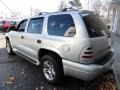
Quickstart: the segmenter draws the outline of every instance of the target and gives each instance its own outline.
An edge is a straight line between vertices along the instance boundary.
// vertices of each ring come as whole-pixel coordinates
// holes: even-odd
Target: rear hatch
[[[107,27],[100,19],[98,15],[94,14],[84,14],[82,17],[86,27],[88,34],[90,39],[91,45],[93,48],[93,55],[92,59],[94,63],[95,62],[99,60],[103,60],[101,58],[105,57],[109,52],[111,47],[111,43],[110,38],[111,36],[109,31]]]

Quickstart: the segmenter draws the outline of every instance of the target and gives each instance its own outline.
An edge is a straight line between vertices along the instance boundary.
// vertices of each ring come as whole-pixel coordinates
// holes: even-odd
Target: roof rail
[[[71,7],[69,8],[65,8],[61,10],[62,12],[69,11],[78,10],[76,9],[75,9]]]
[[[48,14],[48,12],[40,12],[38,15]]]

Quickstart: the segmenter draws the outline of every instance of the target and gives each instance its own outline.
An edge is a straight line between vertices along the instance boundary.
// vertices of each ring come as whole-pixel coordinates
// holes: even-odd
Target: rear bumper
[[[74,62],[69,61],[67,60],[63,60],[63,62],[64,74],[70,76],[81,79],[87,81],[89,81],[100,75],[105,72],[111,69],[112,65],[114,61],[114,57],[115,57],[113,50],[112,53],[113,53],[112,56],[104,58],[107,59],[107,62],[100,64],[102,63],[98,64],[89,64],[85,65],[87,64],[82,64]]]

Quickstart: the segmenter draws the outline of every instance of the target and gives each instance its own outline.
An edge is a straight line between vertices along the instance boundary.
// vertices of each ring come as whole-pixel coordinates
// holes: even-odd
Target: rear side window
[[[48,32],[49,35],[60,36],[68,37],[72,37],[76,34],[76,30],[74,22],[72,16],[68,14],[63,14],[65,15],[54,15],[50,16],[48,20],[48,24],[47,28]]]
[[[89,14],[91,15],[87,15],[83,17],[83,20],[86,26],[88,33],[90,37],[97,37],[106,35],[110,32],[109,31],[107,27],[103,22],[102,19],[101,21],[98,15]]]
[[[42,33],[43,23],[43,18],[34,18],[36,19],[31,19],[28,26],[27,32],[32,33]]]

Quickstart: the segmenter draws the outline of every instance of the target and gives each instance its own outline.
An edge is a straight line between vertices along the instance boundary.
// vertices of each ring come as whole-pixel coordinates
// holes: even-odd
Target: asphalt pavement
[[[39,66],[34,65],[22,58],[17,55],[11,56],[8,55],[5,48],[5,41],[4,36],[1,32],[0,35],[0,90],[116,90],[117,87],[116,84],[115,78],[117,78],[113,72],[111,71],[108,72],[100,76],[94,80],[89,82],[84,81],[70,77],[65,77],[63,82],[58,85],[52,85],[46,82],[41,75]],[[117,72],[116,69],[113,71],[116,72]]]

